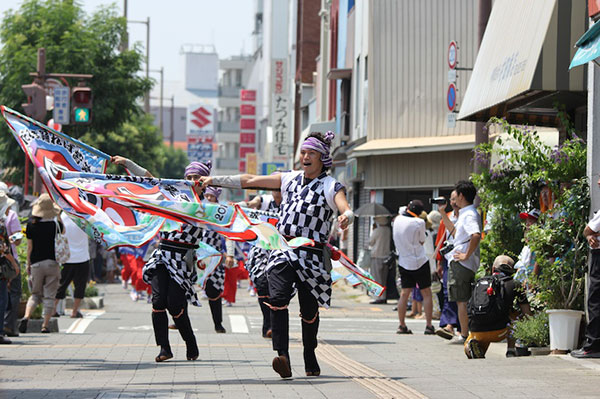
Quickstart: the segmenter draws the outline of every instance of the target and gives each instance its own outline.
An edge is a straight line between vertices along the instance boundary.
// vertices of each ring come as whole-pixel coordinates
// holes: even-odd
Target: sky
[[[150,69],[164,68],[165,87],[169,87],[169,82],[182,81],[184,68],[180,51],[183,45],[214,45],[220,58],[226,58],[233,55],[248,54],[252,51],[252,33],[254,21],[254,0],[128,0],[128,20],[144,21],[150,17]],[[146,40],[146,24],[129,23],[130,46],[135,42],[142,43],[145,50]],[[94,0],[78,0],[86,12],[90,13],[103,5],[116,4],[122,15],[124,1]],[[18,9],[24,1],[18,0],[0,0],[0,14],[2,18],[8,9]],[[157,87],[160,74],[151,72],[151,77],[157,80]],[[169,97],[169,93],[165,91],[164,96]]]

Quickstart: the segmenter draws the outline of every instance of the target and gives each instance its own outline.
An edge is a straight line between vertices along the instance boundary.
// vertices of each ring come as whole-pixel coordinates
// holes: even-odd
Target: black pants
[[[75,288],[73,297],[80,299],[84,297],[90,266],[90,261],[87,261],[79,263],[70,263],[64,264],[61,273],[60,285],[56,294],[56,299],[64,299],[66,295],[66,291],[70,283],[73,282]]]
[[[301,280],[292,266],[288,262],[275,265],[269,269],[267,274],[269,289],[269,298],[268,303],[275,308],[286,307],[285,309],[277,310],[271,310],[271,322],[273,349],[280,353],[283,352],[287,353],[289,349],[289,313],[287,307],[291,299],[294,292],[294,283],[296,284],[302,321],[302,328],[303,344],[306,349],[314,349],[317,345],[318,319],[318,304],[317,300]],[[313,321],[308,323],[304,321]]]
[[[258,278],[255,279],[254,283],[258,297],[258,301],[261,311],[263,317],[262,332],[264,338],[267,334],[270,329],[271,331],[271,312],[270,308],[265,304],[269,302],[269,292],[267,275],[263,274]]]
[[[152,290],[152,306],[153,310],[152,317],[155,336],[156,344],[162,346],[169,346],[168,331],[168,321],[165,309],[172,315],[181,335],[186,342],[195,343],[195,338],[189,321],[189,317],[186,311],[187,307],[187,301],[185,296],[185,292],[170,276],[168,271],[164,265],[158,264],[152,276],[151,284]]]
[[[205,291],[206,296],[209,298],[209,305],[213,321],[215,328],[222,327],[223,316],[222,315],[222,291],[217,289],[209,279],[206,284]]]
[[[600,250],[591,250],[591,266],[589,272],[588,312],[589,319],[586,331],[586,342],[584,345],[584,350],[589,350],[600,351]]]

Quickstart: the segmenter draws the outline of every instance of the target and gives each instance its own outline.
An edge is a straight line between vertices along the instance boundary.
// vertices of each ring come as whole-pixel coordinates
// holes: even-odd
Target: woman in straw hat
[[[27,331],[28,320],[37,305],[43,302],[43,320],[41,333],[49,333],[48,324],[54,310],[54,302],[60,279],[60,266],[56,260],[55,249],[55,241],[57,232],[64,233],[64,227],[61,221],[56,219],[61,211],[48,194],[44,192],[33,205],[31,218],[26,227],[26,233],[28,249],[26,273],[31,277],[31,295],[28,300],[24,317],[19,324],[19,332],[23,333]]]

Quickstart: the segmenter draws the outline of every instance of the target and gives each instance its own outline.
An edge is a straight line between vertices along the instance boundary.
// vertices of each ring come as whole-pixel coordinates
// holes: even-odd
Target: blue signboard
[[[284,163],[279,163],[274,162],[270,163],[263,163],[262,166],[262,174],[264,175],[268,175],[272,173],[278,169],[282,169],[285,167]]]

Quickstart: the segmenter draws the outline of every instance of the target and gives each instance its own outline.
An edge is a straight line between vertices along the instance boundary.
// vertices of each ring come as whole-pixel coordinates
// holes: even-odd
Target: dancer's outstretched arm
[[[125,167],[128,171],[137,176],[148,177],[154,177],[149,171],[127,158],[117,155],[111,157],[111,162],[117,165],[121,165]]]
[[[211,176],[201,177],[199,181],[202,183],[202,187],[211,186],[215,186],[227,188],[243,188],[270,189],[277,190],[281,188],[281,174],[269,175],[259,175],[241,174],[243,175],[221,176]]]

